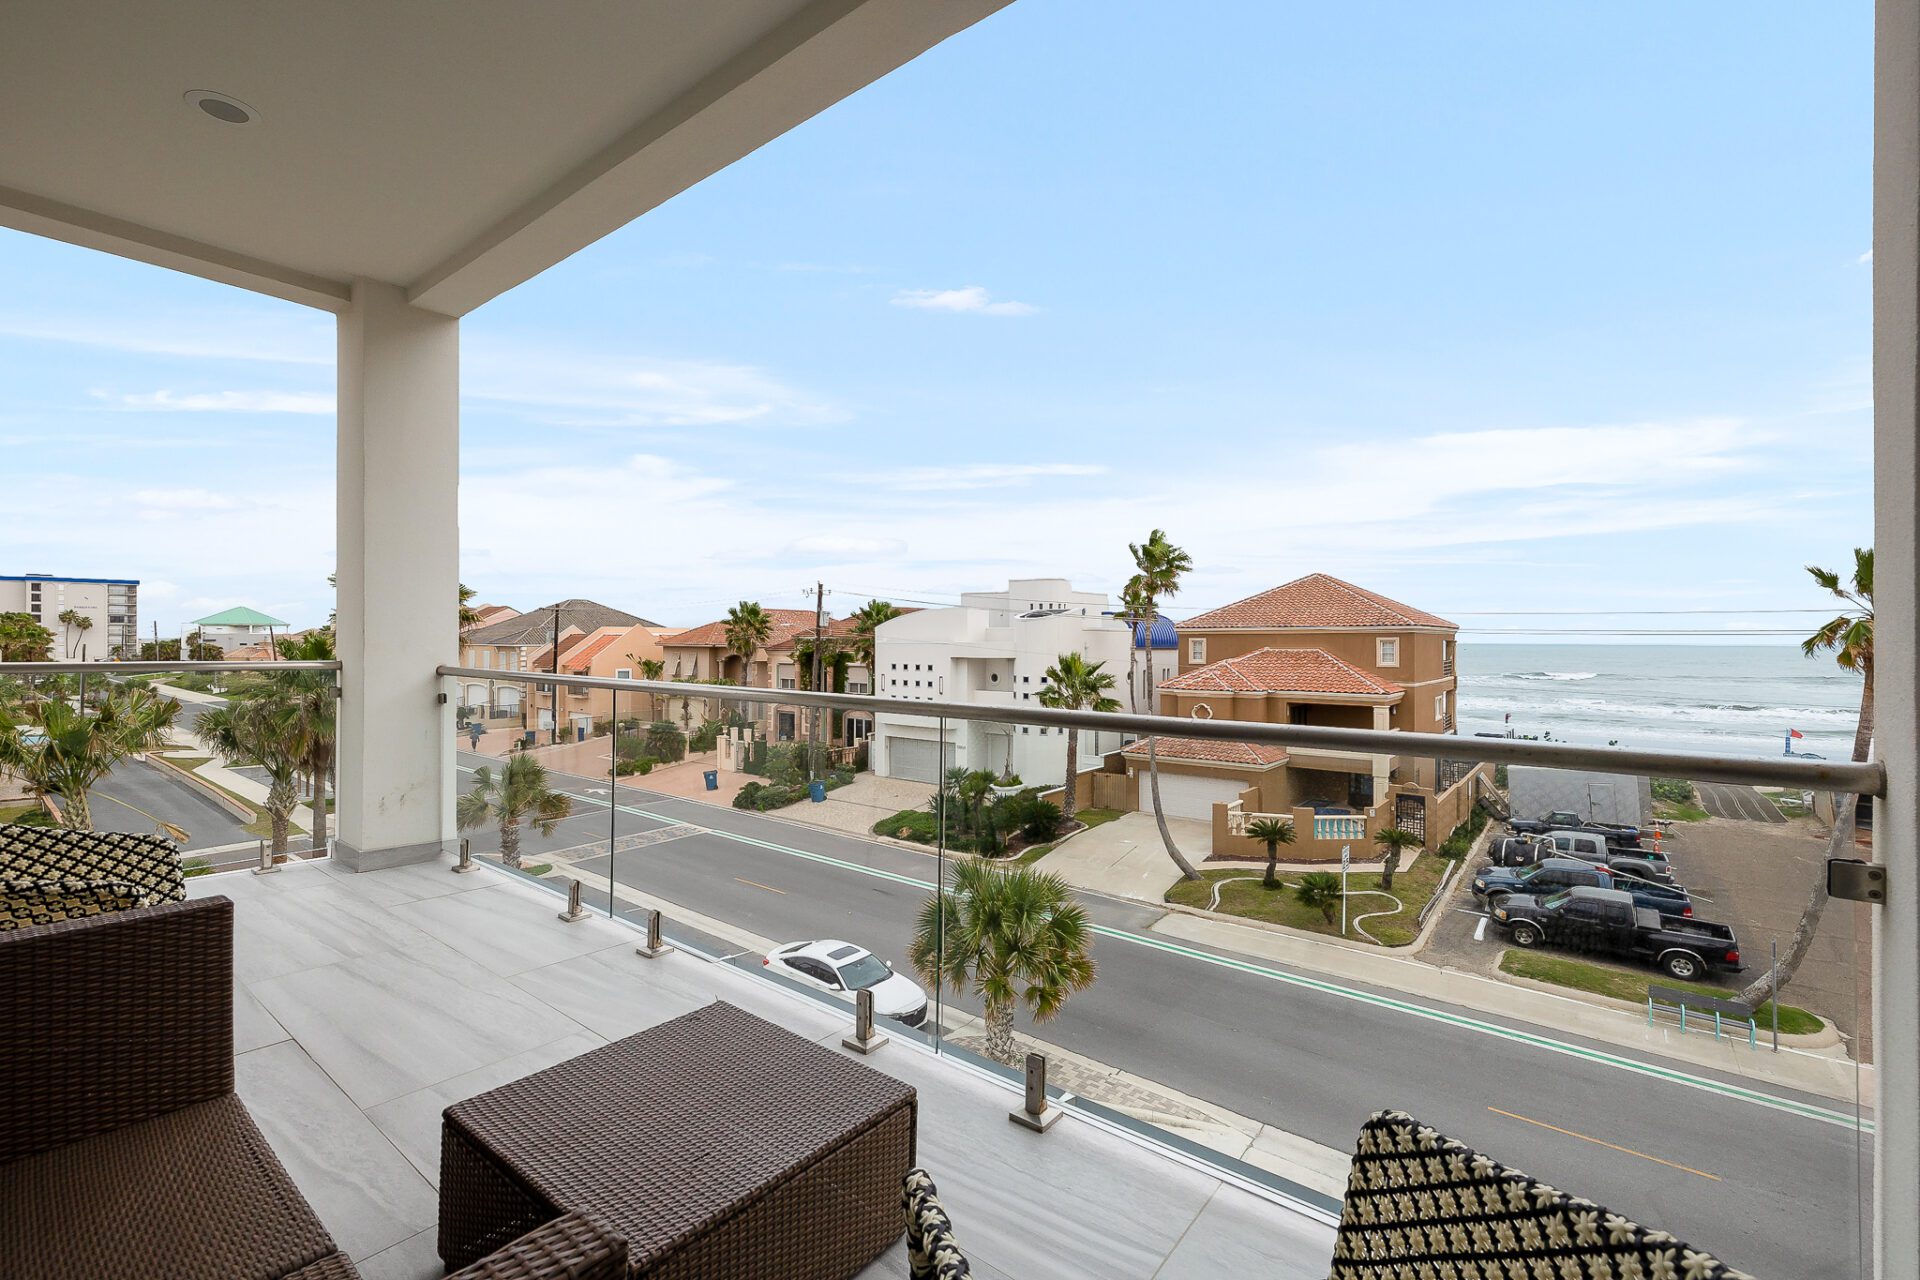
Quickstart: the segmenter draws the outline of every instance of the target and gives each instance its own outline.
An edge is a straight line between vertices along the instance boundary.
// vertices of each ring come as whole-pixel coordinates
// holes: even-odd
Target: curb
[[[1580,999],[1599,1007],[1640,1015],[1647,1011],[1644,1003],[1632,1002],[1509,974],[1495,970],[1497,979],[1509,985]],[[1783,1047],[1817,1050],[1842,1046],[1845,1039],[1830,1019],[1811,1010],[1807,1010],[1822,1021],[1823,1031],[1801,1034],[1781,1033],[1779,1039]],[[1769,1037],[1770,1032],[1760,1028],[1758,1035]]]
[[[145,758],[148,764],[158,767],[163,774],[184,783],[244,822],[252,822],[261,815],[258,811],[226,794],[223,790],[160,756],[149,753]]]

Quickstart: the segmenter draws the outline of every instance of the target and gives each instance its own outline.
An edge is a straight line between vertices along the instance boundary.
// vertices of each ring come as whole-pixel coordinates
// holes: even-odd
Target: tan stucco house
[[[1455,731],[1457,624],[1327,575],[1313,574],[1178,624],[1179,673],[1159,686],[1159,712],[1186,718],[1437,733]],[[1277,814],[1295,821],[1296,857],[1337,856],[1340,844],[1352,844],[1355,858],[1373,857],[1372,835],[1380,826],[1399,825],[1435,844],[1465,817],[1477,785],[1472,768],[1411,757],[1162,737],[1158,743],[1161,803],[1169,815],[1204,819],[1214,824],[1216,853],[1243,851],[1240,830],[1252,814]],[[1144,740],[1121,753],[1142,810],[1151,811]]]

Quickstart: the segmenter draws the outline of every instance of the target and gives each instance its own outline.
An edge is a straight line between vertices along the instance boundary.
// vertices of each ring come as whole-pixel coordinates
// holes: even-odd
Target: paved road
[[[1777,823],[1785,823],[1786,819],[1777,806],[1751,786],[1714,783],[1696,783],[1695,787],[1703,808],[1713,817]]]
[[[90,806],[95,828],[105,831],[146,834],[157,830],[150,814],[180,826],[191,835],[184,849],[191,851],[255,840],[236,817],[202,794],[143,761],[124,761],[90,791]]]
[[[1831,1103],[1672,1066],[1573,1038],[1543,1036],[1521,1024],[1165,940],[1147,932],[1154,908],[1092,896],[1083,899],[1098,928],[1099,980],[1040,1033],[1049,1040],[1333,1147],[1346,1149],[1364,1116],[1384,1106],[1403,1109],[1534,1174],[1689,1239],[1758,1274],[1805,1278],[1853,1276],[1855,1137]],[[613,872],[618,881],[769,938],[846,937],[905,967],[905,944],[935,868],[928,856],[746,813],[621,788],[621,811],[609,815],[605,780],[571,779],[581,810],[550,837],[528,836],[527,855],[605,838],[611,819],[623,835],[684,824],[692,832],[617,854]],[[604,856],[580,869],[604,874]]]

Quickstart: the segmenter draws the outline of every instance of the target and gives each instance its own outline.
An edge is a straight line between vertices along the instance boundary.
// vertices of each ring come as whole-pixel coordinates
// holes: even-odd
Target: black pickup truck
[[[1506,931],[1514,944],[1527,949],[1547,942],[1568,950],[1633,958],[1655,964],[1676,980],[1698,980],[1710,972],[1739,973],[1743,968],[1733,930],[1727,925],[1669,915],[1636,905],[1631,896],[1623,891],[1584,887],[1568,889],[1541,899],[1516,893],[1494,908],[1490,918],[1496,927]]]
[[[1636,905],[1669,915],[1692,917],[1693,905],[1689,894],[1680,886],[1660,883],[1573,858],[1545,858],[1531,866],[1515,869],[1483,867],[1472,880],[1472,892],[1497,907],[1507,895],[1526,894],[1538,899],[1567,888],[1588,887],[1623,890],[1632,896]]]
[[[1571,811],[1554,811],[1536,819],[1509,818],[1506,825],[1515,835],[1539,835],[1559,831],[1587,832],[1601,837],[1610,845],[1623,848],[1639,848],[1642,833],[1638,827],[1581,818]]]

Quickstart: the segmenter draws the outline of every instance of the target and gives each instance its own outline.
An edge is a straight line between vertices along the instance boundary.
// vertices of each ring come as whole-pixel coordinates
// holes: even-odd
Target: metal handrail
[[[1782,786],[1875,796],[1886,794],[1885,769],[1877,762],[1832,762],[1604,748],[1497,738],[1464,738],[1456,734],[1331,728],[1134,714],[1021,708],[946,701],[926,701],[702,683],[639,680],[442,665],[436,669],[440,677],[526,684],[554,684],[668,696],[872,712],[882,714],[1031,725],[1409,756],[1434,759],[1470,757],[1481,762],[1680,778],[1690,781]]]
[[[254,662],[212,661],[0,662],[0,675],[29,676],[68,674],[102,675],[282,670],[340,670],[343,664],[338,660],[283,660],[274,659]]]

